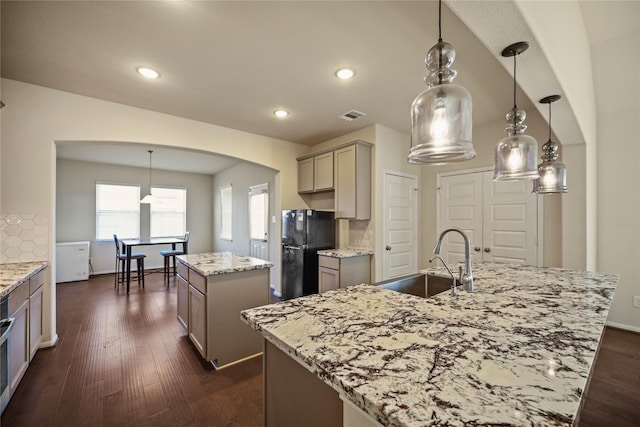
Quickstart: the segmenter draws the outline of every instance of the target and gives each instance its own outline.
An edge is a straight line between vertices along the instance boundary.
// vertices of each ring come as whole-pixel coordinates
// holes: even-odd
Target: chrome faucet
[[[459,273],[460,275],[459,280],[465,287],[468,292],[473,292],[473,279],[471,267],[471,244],[467,235],[461,230],[457,228],[448,228],[441,233],[437,242],[433,250],[433,254],[439,255],[440,253],[442,242],[446,234],[450,232],[456,232],[460,234],[464,240],[465,250],[465,254],[464,269],[461,268]]]
[[[445,262],[440,256],[436,255],[430,259],[429,260],[430,264],[432,261],[436,259],[441,261],[441,262],[452,278],[452,282],[451,293],[452,297],[457,295],[457,281],[455,276],[451,271]]]

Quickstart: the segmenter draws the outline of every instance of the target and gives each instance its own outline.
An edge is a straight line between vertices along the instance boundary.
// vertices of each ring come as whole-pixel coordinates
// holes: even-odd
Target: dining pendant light
[[[145,204],[150,204],[154,202],[154,198],[151,194],[152,174],[152,161],[151,157],[152,157],[153,150],[148,150],[149,154],[149,192],[140,202],[140,203]]]
[[[539,178],[534,181],[533,189],[533,193],[538,194],[564,193],[568,191],[566,183],[566,167],[562,162],[558,161],[558,144],[552,141],[551,136],[551,103],[561,99],[561,95],[549,95],[538,102],[549,105],[549,136],[548,140],[542,147],[543,154],[542,161],[538,166]]]
[[[475,158],[476,154],[472,144],[472,101],[469,92],[463,87],[452,83],[458,73],[450,68],[455,59],[455,51],[452,45],[442,41],[441,28],[442,0],[439,0],[438,13],[439,35],[438,42],[428,51],[425,61],[429,74],[424,80],[430,86],[415,98],[411,107],[411,148],[407,161],[411,164],[423,164],[438,165],[467,160]]]
[[[502,50],[502,57],[514,57],[513,92],[514,105],[512,110],[505,115],[509,125],[505,130],[508,135],[497,143],[495,150],[495,160],[494,181],[505,180],[512,180],[535,179],[539,177],[537,165],[537,141],[533,137],[523,134],[527,127],[524,123],[526,112],[517,107],[516,98],[516,57],[529,48],[528,42],[516,42]]]

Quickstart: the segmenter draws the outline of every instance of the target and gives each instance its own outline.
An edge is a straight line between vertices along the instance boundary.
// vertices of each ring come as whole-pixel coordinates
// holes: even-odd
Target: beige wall
[[[608,319],[610,324],[630,326],[640,332],[640,308],[633,307],[633,295],[640,295],[640,214],[640,169],[638,165],[640,158],[640,79],[638,75],[640,68],[640,50],[638,46],[640,31],[635,31],[592,47],[592,55],[598,112],[597,135],[598,210],[597,215],[598,245],[597,270],[620,274],[620,280]]]
[[[275,217],[275,222],[270,220],[268,244],[270,256],[270,260],[280,259],[281,241],[281,209],[276,210],[274,194],[276,172],[272,169],[249,163],[241,163],[214,175],[212,188],[213,210],[213,251],[230,251],[235,253],[250,256],[250,247],[248,195],[251,186],[267,183],[269,188],[269,218]],[[232,184],[232,208],[233,212],[232,225],[232,241],[219,239],[221,217],[220,204],[220,187]],[[271,279],[270,283],[279,295],[280,291],[280,263],[274,263],[275,265],[270,272]]]
[[[103,182],[141,185],[141,196],[148,186],[148,169],[62,159],[58,159],[56,170],[56,220],[55,229],[57,242],[91,241],[91,265],[93,274],[111,273],[114,269],[114,257],[115,252],[113,240],[96,242],[95,193],[96,182]],[[212,251],[212,175],[167,171],[154,169],[153,185],[187,188],[187,211],[186,226],[191,232],[188,250],[193,253]],[[135,251],[147,254],[144,268],[162,268],[163,260],[159,253],[162,247],[137,247]],[[149,238],[150,226],[149,205],[142,204],[140,215],[140,238]]]
[[[298,144],[114,103],[5,79],[2,79],[2,99],[6,106],[2,110],[0,192],[0,209],[2,213],[20,213],[43,214],[49,217],[49,224],[55,224],[56,172],[55,141],[110,141],[186,147],[191,149],[217,153],[246,160],[277,170],[275,196],[277,206],[303,204],[293,184],[297,176],[296,158],[308,151],[308,147]],[[44,298],[44,341],[50,343],[56,341],[55,304],[55,286],[51,286],[55,273],[55,230],[53,226],[49,233],[49,273],[46,278]]]

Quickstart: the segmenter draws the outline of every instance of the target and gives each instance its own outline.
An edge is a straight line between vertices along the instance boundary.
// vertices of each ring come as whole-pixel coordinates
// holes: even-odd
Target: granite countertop
[[[460,291],[455,298],[447,292],[425,299],[364,284],[243,311],[242,318],[266,338],[383,425],[398,426],[461,425],[497,424],[502,425],[571,425],[576,416],[618,280],[618,275],[492,263],[475,263],[473,267],[475,292]]]
[[[373,255],[373,251],[368,249],[358,248],[348,248],[346,249],[336,249],[320,250],[316,253],[319,255],[337,258],[346,258],[362,256],[368,256]]]
[[[32,262],[10,263],[0,264],[0,297],[4,297],[10,293],[13,290],[28,280],[34,275],[47,267],[48,264],[45,260],[40,262]]]
[[[261,259],[239,255],[229,252],[216,252],[212,253],[207,253],[180,255],[177,258],[202,275],[207,276],[268,268],[273,267],[273,263]]]

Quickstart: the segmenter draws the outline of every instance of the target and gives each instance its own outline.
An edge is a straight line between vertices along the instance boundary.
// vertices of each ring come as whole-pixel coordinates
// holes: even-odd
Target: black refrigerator
[[[335,248],[335,230],[334,213],[330,212],[304,209],[298,210],[286,210],[282,212],[282,299],[286,300],[318,292],[318,250]]]

